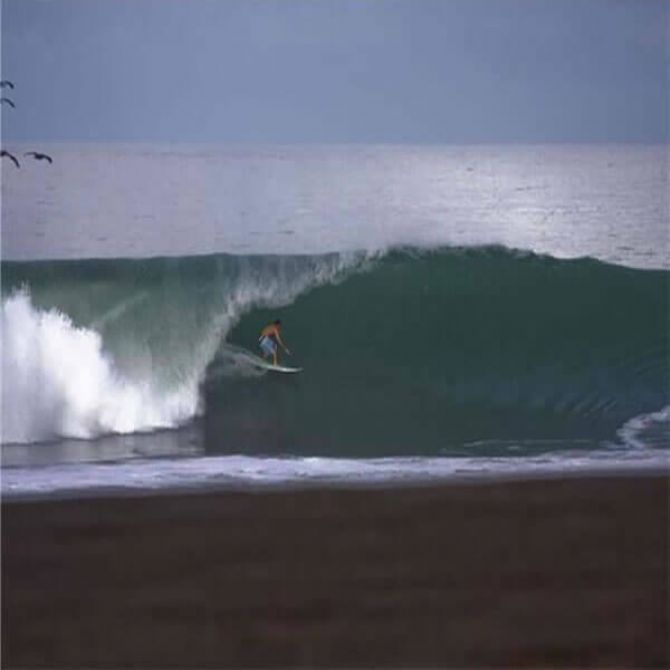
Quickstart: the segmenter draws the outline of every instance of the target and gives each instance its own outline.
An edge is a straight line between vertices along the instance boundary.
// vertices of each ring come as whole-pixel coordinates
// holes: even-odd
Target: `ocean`
[[[668,147],[635,145],[543,146],[246,146],[46,145],[54,164],[2,165],[2,497],[78,496],[183,489],[392,484],[429,481],[670,469]],[[299,375],[263,372],[248,361],[262,327],[279,317],[291,355],[282,362],[305,368]]]

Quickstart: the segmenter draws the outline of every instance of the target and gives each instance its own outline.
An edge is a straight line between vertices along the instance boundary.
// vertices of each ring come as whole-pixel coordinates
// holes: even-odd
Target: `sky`
[[[1,0],[1,78],[11,80],[17,88],[3,91],[17,106],[1,105],[3,141],[306,143],[403,143],[668,142],[670,1],[662,0]]]

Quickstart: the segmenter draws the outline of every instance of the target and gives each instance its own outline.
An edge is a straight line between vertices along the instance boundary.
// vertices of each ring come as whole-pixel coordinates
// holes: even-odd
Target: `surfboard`
[[[287,373],[297,373],[303,370],[301,367],[297,368],[281,366],[278,365],[276,366],[261,359],[254,360],[254,362],[257,366],[272,372]]]
[[[254,354],[248,353],[252,363],[258,367],[269,371],[283,373],[295,373],[303,371],[301,367],[291,367],[278,365],[274,365],[266,360]]]
[[[276,366],[269,362],[265,359],[243,348],[230,343],[223,343],[222,350],[221,358],[225,355],[231,359],[239,362],[243,362],[247,364],[263,370],[281,373],[297,373],[302,371],[303,367]]]

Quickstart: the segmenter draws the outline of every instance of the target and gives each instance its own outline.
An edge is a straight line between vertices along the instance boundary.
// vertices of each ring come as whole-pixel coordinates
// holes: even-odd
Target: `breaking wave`
[[[500,248],[395,249],[385,254],[334,254],[315,256],[233,256],[3,263],[2,354],[2,441],[23,443],[173,428],[201,416],[207,452],[322,454],[333,456],[392,456],[402,454],[484,454],[498,444],[531,451],[539,444],[595,445],[638,442],[660,448],[667,445],[668,271],[623,268],[588,259],[562,260]],[[304,373],[290,377],[257,374],[244,350],[254,349],[259,328],[277,315],[284,320],[287,341]]]

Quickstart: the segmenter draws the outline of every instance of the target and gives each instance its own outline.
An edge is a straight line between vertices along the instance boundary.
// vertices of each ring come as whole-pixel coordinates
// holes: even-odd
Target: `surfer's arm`
[[[291,353],[282,340],[278,331],[275,331],[275,336],[278,342],[287,354]]]

